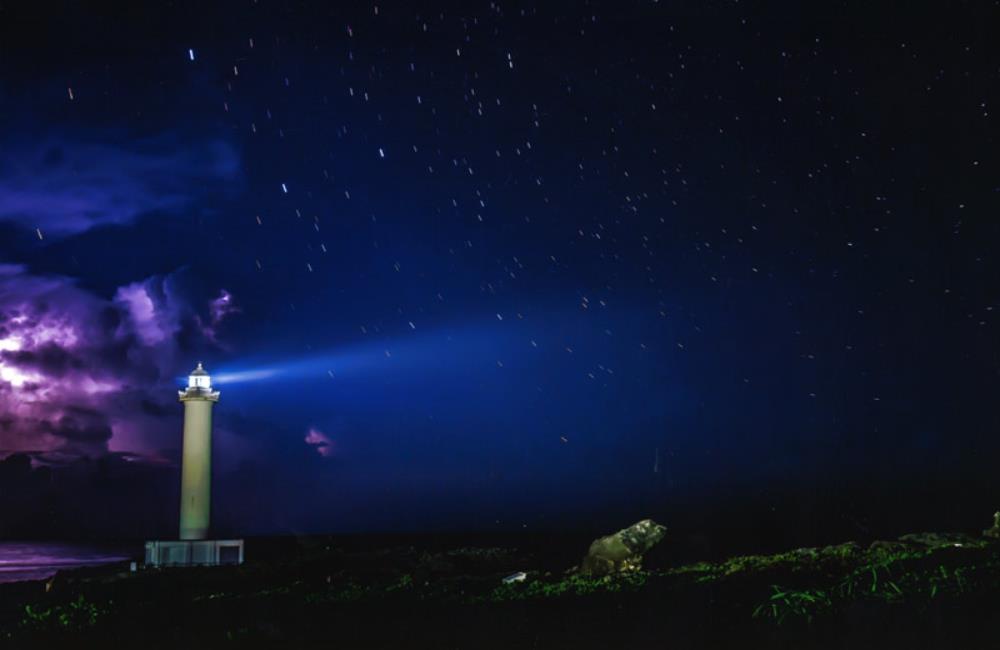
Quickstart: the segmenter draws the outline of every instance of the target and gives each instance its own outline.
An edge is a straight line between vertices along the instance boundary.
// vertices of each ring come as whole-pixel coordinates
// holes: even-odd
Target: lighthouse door
[[[239,564],[240,547],[236,545],[220,545],[218,550],[219,556],[219,564]]]

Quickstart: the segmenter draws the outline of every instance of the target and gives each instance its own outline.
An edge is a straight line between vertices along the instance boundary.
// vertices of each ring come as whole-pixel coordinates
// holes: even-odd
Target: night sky
[[[955,2],[925,10],[919,3],[583,2],[328,3],[252,0],[228,3],[0,3],[0,458],[0,536],[176,535],[182,412],[175,390],[201,360],[223,394],[215,410],[215,530],[235,534],[440,530],[524,531],[625,525],[648,515],[688,535],[731,525],[736,536],[758,526],[831,541],[897,527],[985,527],[1000,502],[1000,357],[998,345],[1000,206],[998,3]]]

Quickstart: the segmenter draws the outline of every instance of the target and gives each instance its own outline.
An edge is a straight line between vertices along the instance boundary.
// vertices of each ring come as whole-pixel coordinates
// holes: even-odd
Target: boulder
[[[597,539],[590,545],[589,550],[580,567],[579,574],[601,576],[616,573],[634,571],[641,569],[642,557],[651,548],[663,539],[667,529],[647,518],[613,534]]]
[[[993,519],[994,519],[992,527],[983,531],[983,535],[995,539],[1000,539],[1000,511],[994,513]]]

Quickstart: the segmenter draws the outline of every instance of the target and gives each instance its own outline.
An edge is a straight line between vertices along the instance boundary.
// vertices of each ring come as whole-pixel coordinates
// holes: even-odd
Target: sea
[[[126,561],[135,559],[140,549],[70,543],[48,542],[8,542],[0,541],[0,583],[47,579],[60,570],[101,565]]]

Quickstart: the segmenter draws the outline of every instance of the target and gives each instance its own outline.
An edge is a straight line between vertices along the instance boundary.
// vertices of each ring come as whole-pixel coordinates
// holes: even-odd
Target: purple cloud
[[[176,311],[168,309],[158,309],[144,283],[134,283],[118,289],[115,298],[116,303],[122,306],[127,318],[128,326],[132,328],[143,343],[150,346],[154,346],[163,342],[175,333],[179,328]]]
[[[209,311],[210,317],[208,322],[204,323],[199,316],[198,321],[201,327],[203,333],[207,339],[218,343],[217,328],[228,317],[241,311],[233,300],[232,295],[223,288],[217,297],[209,302]]]
[[[330,438],[321,431],[311,426],[304,439],[304,442],[315,449],[318,454],[324,458],[333,456],[333,444]]]
[[[9,221],[48,236],[67,236],[104,224],[128,223],[140,215],[153,211],[174,211],[188,206],[198,198],[230,186],[239,176],[239,158],[233,147],[224,141],[216,140],[183,143],[173,136],[131,141],[124,144],[108,144],[112,139],[105,135],[100,143],[75,140],[57,141],[53,138],[30,144],[6,143],[0,150],[0,221]]]
[[[162,450],[176,447],[177,430],[176,414],[170,409],[176,371],[190,354],[179,348],[179,331],[200,332],[198,309],[182,294],[176,275],[157,276],[119,288],[111,301],[79,288],[70,278],[33,276],[21,266],[0,265],[0,457],[17,451],[74,457],[96,456],[112,452],[153,461],[165,461]],[[218,310],[207,304],[204,309],[213,314]],[[218,316],[218,320],[234,310],[234,306]]]

